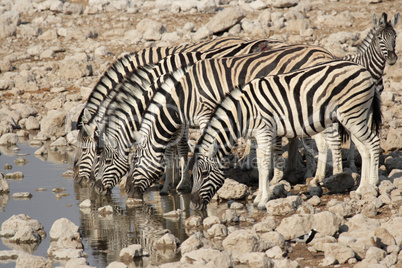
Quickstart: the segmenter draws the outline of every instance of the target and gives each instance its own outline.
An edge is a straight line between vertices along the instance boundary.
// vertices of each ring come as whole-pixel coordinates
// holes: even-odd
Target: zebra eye
[[[208,171],[204,170],[201,172],[201,177],[204,178],[208,176],[209,175]]]

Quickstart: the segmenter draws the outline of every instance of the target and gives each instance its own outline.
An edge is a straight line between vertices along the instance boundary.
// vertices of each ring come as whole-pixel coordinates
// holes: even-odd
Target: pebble
[[[13,199],[30,199],[32,198],[32,194],[28,192],[19,192],[15,193],[12,195]]]
[[[6,179],[13,180],[21,180],[23,177],[24,179],[24,177],[23,173],[18,171],[18,172],[11,173],[7,173],[5,176]]]
[[[56,188],[52,189],[53,194],[54,193],[58,193],[66,191],[66,188],[60,187],[62,188]]]

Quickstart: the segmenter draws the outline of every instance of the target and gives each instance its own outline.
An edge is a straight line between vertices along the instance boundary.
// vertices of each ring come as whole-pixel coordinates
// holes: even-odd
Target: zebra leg
[[[380,147],[380,141],[377,135],[371,132],[366,125],[366,133],[371,133],[368,135],[364,135],[364,137],[358,137],[357,135],[351,134],[352,141],[354,142],[362,158],[361,178],[359,187],[356,192],[359,193],[361,192],[361,188],[363,185],[370,184],[377,187],[379,181],[378,172],[379,161]]]
[[[325,132],[325,137],[330,149],[331,149],[332,155],[333,175],[338,174],[343,172],[342,160],[341,143],[342,145],[341,137],[339,134],[339,123],[333,123],[331,127],[327,128]]]
[[[170,146],[166,148],[165,158],[166,160],[166,164],[165,181],[164,185],[160,192],[160,195],[168,195],[170,187],[173,185],[174,167],[174,160],[175,162],[174,156],[175,156],[173,147]]]
[[[314,173],[317,168],[317,166],[314,155],[314,147],[313,149],[314,144],[313,140],[310,138],[303,138],[303,142],[305,146],[306,162],[306,169],[305,178],[308,178],[313,177]]]
[[[180,161],[181,173],[181,179],[179,183],[176,188],[178,191],[182,191],[191,190],[191,183],[188,164],[188,153],[189,149],[187,139],[188,141],[188,127],[185,134],[184,132],[184,134],[181,138],[178,145],[178,152]]]
[[[264,134],[256,137],[257,145],[256,154],[257,152],[257,162],[259,174],[259,186],[260,186],[259,190],[260,200],[254,200],[254,204],[258,203],[257,205],[259,209],[264,209],[270,197],[269,184],[269,176],[272,169],[272,161],[271,156],[273,144],[272,136],[272,132],[264,131]]]
[[[293,173],[296,172],[297,163],[298,143],[298,139],[296,138],[291,138],[293,139],[288,139],[289,143],[288,144],[288,160],[287,165],[285,171],[286,176],[288,176]]]
[[[318,185],[325,177],[326,166],[327,160],[328,148],[326,142],[323,135],[320,133],[318,134],[313,136],[314,141],[315,140],[318,152],[318,156],[316,172],[314,179],[310,181],[310,185]]]
[[[284,160],[282,157],[282,138],[277,137],[275,140],[276,140],[274,150],[274,174],[272,179],[270,182],[271,185],[274,185],[280,182],[283,178],[284,173],[283,175]],[[296,145],[297,147],[297,142]]]
[[[351,139],[350,142],[350,148],[347,155],[347,159],[349,164],[349,168],[354,172],[357,172],[357,168],[355,163],[354,152],[355,151],[354,148],[355,146]]]

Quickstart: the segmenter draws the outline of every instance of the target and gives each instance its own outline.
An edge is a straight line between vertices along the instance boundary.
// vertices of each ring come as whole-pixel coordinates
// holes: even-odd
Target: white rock
[[[168,234],[163,235],[161,238],[156,241],[156,246],[159,248],[177,248],[180,242],[178,238],[177,238],[172,234],[166,233]]]
[[[369,261],[373,260],[378,263],[384,259],[386,255],[387,255],[385,251],[377,247],[370,247],[367,251],[365,257],[366,260]]]
[[[223,224],[213,224],[207,231],[207,233],[210,238],[214,238],[218,237],[220,238],[225,237],[228,235],[228,231],[226,226]]]
[[[287,215],[296,211],[297,207],[301,205],[302,203],[302,198],[299,196],[290,196],[286,198],[281,198],[268,201],[266,205],[267,213],[268,215],[279,216]]]
[[[283,247],[285,244],[285,237],[278,232],[274,231],[269,231],[271,232],[267,232],[260,235],[260,246],[261,250],[266,250],[276,246]]]
[[[245,16],[245,14],[240,8],[228,7],[219,12],[213,17],[210,20],[205,26],[206,28],[214,33],[220,32],[228,29],[234,25],[240,22]]]
[[[259,252],[252,252],[250,253],[246,253],[242,255],[238,258],[239,263],[248,267],[264,267],[269,268],[274,267],[273,263],[265,253]]]
[[[80,208],[90,208],[92,203],[90,199],[85,199],[87,200],[82,201],[79,205]]]
[[[218,218],[220,217],[214,216],[209,216],[205,218],[204,217],[203,224],[203,225],[205,229],[209,229],[212,225],[222,223],[222,221]]]
[[[241,199],[245,198],[246,194],[247,194],[248,188],[245,184],[239,183],[234,180],[230,179],[226,179],[222,187],[217,191],[217,195],[221,198],[229,200],[230,199]]]
[[[18,243],[37,243],[41,241],[41,237],[38,233],[33,227],[29,226],[24,226],[16,231],[15,235],[11,238],[10,239],[11,242]]]
[[[28,192],[16,192],[18,193],[13,193],[12,197],[14,198],[12,199],[30,199],[32,198],[32,194]]]
[[[19,252],[20,251],[14,250],[0,250],[0,261],[15,260],[18,258]]]
[[[267,0],[266,3],[271,6],[277,8],[287,8],[295,6],[299,3],[299,0]]]
[[[5,133],[7,134],[3,134],[0,138],[0,145],[8,145],[17,144],[19,140],[18,135],[13,133]]]
[[[34,267],[49,268],[53,268],[53,263],[49,260],[39,256],[36,256],[22,252],[20,252],[15,265],[16,268],[30,268]]]
[[[116,261],[114,261],[110,263],[109,264],[106,268],[126,268],[128,267],[125,263]]]
[[[185,227],[188,228],[194,228],[202,225],[202,220],[201,216],[195,215],[193,215],[191,216],[185,220]]]
[[[282,258],[284,254],[280,246],[275,246],[265,251],[265,254],[269,257],[267,258],[274,259],[280,259]]]
[[[186,253],[182,256],[180,262],[182,263],[186,263],[194,265],[204,265],[214,267],[226,268],[233,267],[233,261],[231,257],[227,252],[211,249],[206,249],[202,248],[204,249],[200,249]]]
[[[50,144],[50,147],[53,148],[67,146],[67,142],[65,138],[63,137],[61,137],[59,138],[55,141]]]
[[[324,246],[324,253],[326,258],[330,256],[334,256],[339,263],[342,264],[346,263],[349,259],[354,258],[355,254],[353,250],[347,246],[336,243],[325,243]]]
[[[79,227],[73,223],[73,222],[66,218],[62,218],[57,220],[53,223],[53,224],[49,232],[50,238],[56,240],[60,238],[65,236],[70,237],[75,237],[80,234],[78,232]]]
[[[258,235],[254,232],[249,230],[243,229],[230,233],[223,241],[222,244],[223,248],[227,250],[231,250],[233,258],[237,258],[246,253],[259,251],[259,240]]]
[[[15,35],[17,31],[17,27],[20,23],[20,13],[15,11],[5,11],[4,13],[0,15],[0,38],[4,40],[6,37]]]
[[[99,213],[104,214],[113,214],[113,207],[111,205],[108,205],[98,208]]]
[[[34,117],[33,116],[29,116],[26,121],[25,124],[25,129],[30,130],[38,130],[40,127],[39,121]]]
[[[43,134],[49,138],[54,137],[59,137],[63,136],[68,133],[71,129],[71,120],[69,120],[67,116],[67,112],[64,111],[50,110],[46,116],[41,120],[41,126],[40,130],[42,134]]]
[[[297,214],[283,219],[279,225],[276,230],[286,238],[284,239],[292,239],[309,233],[312,227],[312,221],[313,223],[312,215],[305,214],[303,215],[299,215]]]
[[[143,249],[141,245],[139,244],[133,244],[121,250],[119,255],[121,259],[128,261],[132,261],[135,257],[142,257],[143,255]]]
[[[5,178],[3,174],[4,173],[0,173],[0,194],[9,193],[10,191],[9,184],[7,180]]]

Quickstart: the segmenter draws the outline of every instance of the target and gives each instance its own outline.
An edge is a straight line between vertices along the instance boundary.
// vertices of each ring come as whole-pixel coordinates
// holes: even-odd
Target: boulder
[[[7,180],[4,176],[3,173],[0,173],[0,195],[3,194],[9,193],[10,191],[9,184]]]
[[[309,233],[312,227],[313,221],[312,215],[307,215],[309,214],[301,215],[297,214],[283,219],[279,225],[276,230],[278,232],[286,238],[287,240],[295,238],[306,234]]]
[[[3,134],[0,138],[0,145],[13,145],[18,143],[19,139],[17,134],[11,133],[5,133],[7,134]]]
[[[324,251],[325,257],[331,256],[335,257],[339,264],[343,264],[346,263],[349,259],[354,258],[355,254],[353,250],[349,247],[348,246],[337,243],[328,243],[324,244]]]
[[[15,267],[18,268],[30,268],[34,267],[51,268],[53,267],[53,263],[49,260],[39,256],[36,256],[29,254],[21,252],[17,258]]]
[[[231,250],[233,258],[237,258],[246,253],[259,251],[259,240],[258,236],[255,232],[248,230],[244,229],[240,229],[231,233],[223,240],[222,245],[225,250]]]
[[[267,214],[269,215],[278,216],[282,216],[287,215],[293,213],[298,209],[296,208],[302,204],[302,198],[299,196],[290,196],[286,198],[284,198],[276,199],[268,201],[266,205]]]
[[[247,196],[248,187],[244,184],[239,183],[234,180],[227,178],[224,183],[222,187],[217,191],[217,196],[223,199],[229,200],[232,199],[243,199]]]
[[[65,218],[61,218],[61,219],[56,220],[53,224],[49,232],[50,238],[54,240],[56,240],[60,238],[61,237],[65,237],[65,236],[74,238],[78,236],[79,238],[79,232],[78,234],[79,227],[69,220],[69,219]]]
[[[228,29],[234,25],[240,22],[245,16],[244,12],[239,8],[233,7],[228,7],[219,12],[213,17],[210,20],[205,26],[205,28],[213,32],[214,33],[216,33],[224,31]]]
[[[222,238],[227,236],[228,235],[228,231],[226,226],[223,224],[213,224],[207,231],[207,235],[208,233],[209,238]]]
[[[353,177],[350,173],[342,172],[343,173],[336,174],[329,177],[323,179],[323,185],[332,193],[341,193],[355,186],[355,182]]]

